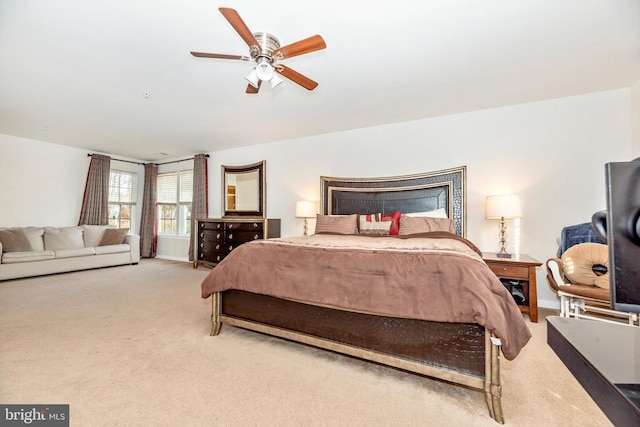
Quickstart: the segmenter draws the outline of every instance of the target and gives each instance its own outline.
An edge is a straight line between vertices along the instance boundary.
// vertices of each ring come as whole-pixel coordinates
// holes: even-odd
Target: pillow
[[[609,289],[609,276],[608,272],[609,267],[608,256],[608,248],[606,244],[592,243],[582,243],[573,246],[563,253],[561,257],[564,274],[572,283],[579,284],[596,286],[605,289]],[[595,269],[599,267],[604,267],[607,271],[605,274],[598,274]]]
[[[368,215],[359,215],[358,218],[359,234],[368,235],[389,235],[392,225],[392,221],[382,221],[382,217],[381,214],[370,214]]]
[[[419,233],[438,231],[444,231],[452,233],[455,233],[455,224],[454,220],[447,218],[419,217],[411,217],[406,215],[402,215],[400,223],[400,228],[399,235],[407,235]]]
[[[429,211],[421,212],[406,213],[405,215],[411,217],[425,217],[444,218],[448,218],[448,216],[447,211],[443,208],[433,210]]]
[[[102,225],[82,225],[83,231],[83,235],[85,247],[97,247],[100,243],[105,231],[108,226]]]
[[[0,242],[2,245],[2,252],[28,252],[33,250],[30,243],[23,231],[20,229],[8,229],[6,230],[0,230]]]
[[[351,215],[325,215],[317,214],[315,232],[317,234],[327,233],[332,234],[357,234],[358,230],[357,225],[357,219],[358,215],[355,214]]]
[[[388,220],[392,221],[392,223],[389,234],[392,235],[398,235],[399,233],[401,215],[402,215],[401,211],[397,211],[390,214],[380,216],[383,221],[388,221]]]
[[[103,246],[116,245],[124,243],[128,230],[127,228],[107,228],[104,232],[103,236],[98,246]]]
[[[44,239],[43,241],[44,228],[38,227],[28,226],[30,227],[25,227],[21,228],[30,243],[32,251],[44,251]]]
[[[65,249],[75,249],[84,248],[83,231],[82,227],[65,227],[61,228],[49,227],[45,227],[44,232],[44,248],[48,251],[53,251]]]

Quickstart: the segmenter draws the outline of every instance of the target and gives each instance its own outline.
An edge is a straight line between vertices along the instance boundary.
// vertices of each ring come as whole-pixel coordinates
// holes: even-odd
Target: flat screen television
[[[613,162],[605,164],[605,174],[607,201],[607,210],[593,214],[592,222],[595,229],[600,236],[608,244],[611,309],[630,312],[640,312],[640,158],[627,162]]]

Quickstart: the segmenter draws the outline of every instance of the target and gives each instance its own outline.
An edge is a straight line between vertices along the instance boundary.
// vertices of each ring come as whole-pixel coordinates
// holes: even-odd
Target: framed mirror
[[[266,161],[261,161],[253,164],[241,166],[222,166],[222,180],[223,186],[222,191],[224,214],[225,217],[234,216],[248,216],[265,218],[266,214],[266,179],[265,177]]]

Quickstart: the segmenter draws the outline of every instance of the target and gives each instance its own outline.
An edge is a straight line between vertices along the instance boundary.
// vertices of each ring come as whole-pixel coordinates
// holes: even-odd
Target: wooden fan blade
[[[275,68],[278,73],[298,84],[311,91],[315,89],[318,85],[318,83],[301,74],[282,64],[278,64]]]
[[[253,34],[244,22],[236,10],[229,8],[225,8],[221,7],[219,10],[236,31],[243,39],[250,48],[256,46],[260,52],[261,48]]]
[[[260,80],[258,80],[258,88],[257,88],[250,84],[248,84],[246,91],[247,94],[257,94],[261,85],[262,81]]]
[[[296,56],[312,52],[326,48],[326,44],[320,35],[315,35],[299,41],[279,48],[273,51],[273,56],[282,55],[282,59]]]
[[[211,53],[197,52],[193,52],[192,50],[191,54],[196,57],[213,58],[225,59],[242,60],[248,60],[251,59],[245,56],[236,55],[220,54]]]

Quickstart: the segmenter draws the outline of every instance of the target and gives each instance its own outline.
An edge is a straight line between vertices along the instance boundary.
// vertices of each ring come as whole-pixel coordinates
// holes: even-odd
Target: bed
[[[490,417],[504,423],[501,401],[500,358],[514,359],[531,335],[513,299],[484,262],[478,249],[466,239],[466,170],[465,166],[435,172],[384,178],[345,178],[321,177],[322,205],[316,228],[321,229],[329,222],[353,217],[362,222],[362,216],[380,212],[379,220],[400,217],[400,236],[317,233],[312,236],[261,240],[242,245],[215,267],[202,282],[202,297],[212,299],[211,336],[219,334],[223,324],[256,331],[476,389],[484,393]],[[419,232],[402,233],[403,218],[407,228],[416,221],[439,225]],[[445,212],[446,219],[412,219],[407,215],[426,212]],[[448,224],[448,229],[438,229],[441,224]]]

